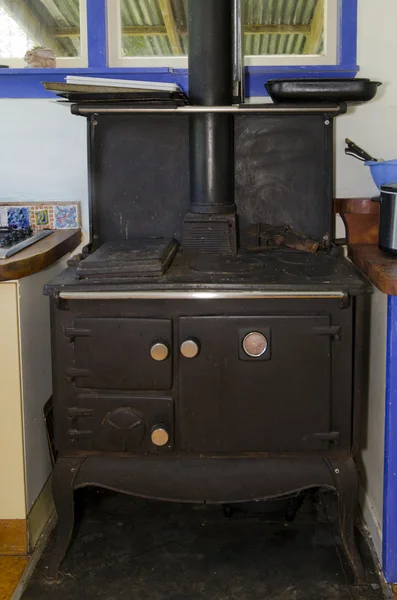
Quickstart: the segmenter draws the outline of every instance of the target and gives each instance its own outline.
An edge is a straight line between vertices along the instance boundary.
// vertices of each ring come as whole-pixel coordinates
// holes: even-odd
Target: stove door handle
[[[187,339],[181,344],[180,351],[182,356],[187,359],[192,359],[197,357],[200,351],[200,346],[198,341],[194,339]]]
[[[163,342],[157,342],[152,345],[152,346],[150,350],[150,355],[152,359],[158,362],[162,362],[166,360],[170,353],[169,345]]]

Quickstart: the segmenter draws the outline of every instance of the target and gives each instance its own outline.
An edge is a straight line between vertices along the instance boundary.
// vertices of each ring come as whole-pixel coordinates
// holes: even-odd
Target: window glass
[[[27,66],[31,68],[65,66],[62,59],[80,57],[82,45],[80,35],[80,0],[0,0],[0,62],[10,66]]]
[[[121,0],[120,4],[121,12],[122,51],[124,56],[182,56],[187,54],[187,0]]]
[[[302,54],[317,55],[323,53],[324,11],[324,0],[242,0],[242,14],[244,26],[244,53],[251,56],[272,55],[298,55]]]
[[[323,53],[324,26],[325,22],[324,0],[242,0],[242,16],[244,36],[244,52],[246,56],[289,55],[319,55]],[[187,0],[120,0],[121,55],[127,57],[183,56],[187,54]]]

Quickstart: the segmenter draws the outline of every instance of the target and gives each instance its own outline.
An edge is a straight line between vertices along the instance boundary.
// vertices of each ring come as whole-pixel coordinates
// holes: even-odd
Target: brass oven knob
[[[161,425],[162,426],[155,426],[155,427],[152,431],[151,435],[151,439],[153,444],[159,447],[165,446],[169,441],[169,434],[165,427]]]
[[[189,339],[184,341],[181,345],[180,350],[181,354],[186,358],[190,359],[194,358],[199,354],[199,350],[200,350],[198,342],[192,339]]]
[[[268,346],[268,341],[266,337],[262,333],[258,332],[251,332],[244,337],[243,344],[243,349],[247,355],[254,358],[258,358],[264,355],[267,350]]]
[[[168,346],[164,343],[158,342],[153,345],[150,350],[150,354],[152,359],[159,362],[163,361],[167,359],[169,355],[169,350]]]

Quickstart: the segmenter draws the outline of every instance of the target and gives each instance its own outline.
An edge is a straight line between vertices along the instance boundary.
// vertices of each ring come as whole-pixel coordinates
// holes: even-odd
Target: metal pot
[[[385,184],[381,186],[381,196],[373,200],[380,203],[380,217],[379,240],[379,247],[383,250],[397,255],[397,182],[390,184]]]

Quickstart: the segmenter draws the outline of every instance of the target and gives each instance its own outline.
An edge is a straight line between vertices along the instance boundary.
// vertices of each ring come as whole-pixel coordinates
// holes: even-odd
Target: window
[[[0,97],[18,98],[23,97],[53,97],[40,83],[46,79],[63,82],[66,74],[88,74],[101,77],[139,79],[177,83],[187,91],[188,81],[187,67],[188,63],[187,0],[0,0],[0,64],[11,68],[0,68]],[[357,36],[357,0],[241,0],[242,4],[247,96],[261,96],[265,95],[264,84],[269,78],[296,77],[354,77],[358,71],[356,54]],[[47,69],[45,78],[42,69],[25,68],[24,53],[35,46],[45,46],[55,51],[57,69]]]
[[[338,2],[334,0],[242,0],[242,15],[244,38],[245,66],[282,65],[299,65],[336,64]],[[187,17],[188,0],[112,0],[108,3],[110,66],[165,66],[186,68],[188,44]]]
[[[0,63],[10,67],[21,68],[32,65],[37,67],[41,62],[44,67],[54,63],[57,67],[87,66],[87,44],[85,12],[85,0],[54,0],[0,0]],[[35,54],[26,54],[35,49]]]

